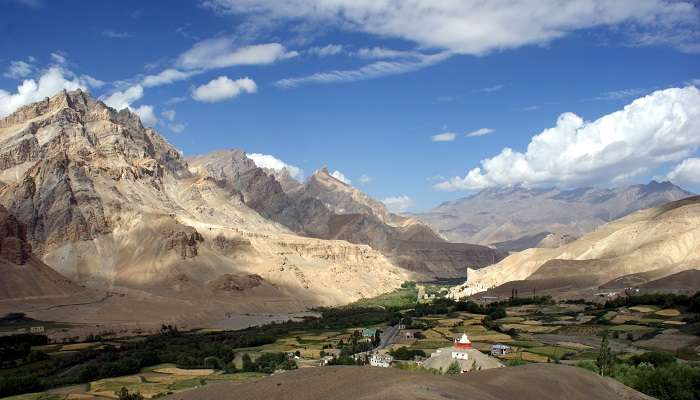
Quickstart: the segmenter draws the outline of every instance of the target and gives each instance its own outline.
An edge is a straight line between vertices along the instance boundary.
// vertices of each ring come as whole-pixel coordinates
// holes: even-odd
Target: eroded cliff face
[[[227,164],[204,166],[206,173],[192,173],[179,152],[153,130],[142,126],[137,116],[128,110],[116,111],[80,91],[62,92],[47,100],[24,107],[0,122],[0,180],[5,184],[0,190],[0,200],[26,227],[27,239],[43,259],[64,275],[90,286],[113,288],[121,287],[180,298],[215,299],[221,286],[233,285],[229,277],[254,275],[262,277],[266,285],[241,285],[240,295],[248,298],[295,299],[297,306],[340,304],[389,291],[411,276],[370,247],[297,236],[296,231],[313,231],[316,218],[324,219],[326,211],[312,200],[290,206],[280,182],[241,157],[230,157]],[[321,230],[310,236],[324,236],[322,223]],[[16,249],[9,241],[5,249]],[[243,164],[231,167],[237,159]]]

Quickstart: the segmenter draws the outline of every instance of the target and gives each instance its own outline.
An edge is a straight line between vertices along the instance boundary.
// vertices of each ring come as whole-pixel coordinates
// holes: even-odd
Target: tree
[[[596,362],[597,367],[599,372],[601,376],[609,376],[611,372],[612,368],[614,362],[612,353],[609,346],[608,335],[606,330],[603,336],[601,343],[600,350]]]
[[[378,329],[377,329],[373,337],[372,342],[373,346],[376,347],[380,345],[381,343],[381,331]]]
[[[123,387],[118,391],[114,393],[118,396],[118,400],[144,400],[144,397],[139,392],[133,393],[129,393],[128,389],[125,387]]]
[[[252,360],[249,354],[245,353],[242,357],[242,370],[245,372],[256,372],[257,369],[255,364]]]
[[[446,374],[454,375],[462,373],[461,372],[461,367],[459,363],[455,360],[449,366],[446,372]]]

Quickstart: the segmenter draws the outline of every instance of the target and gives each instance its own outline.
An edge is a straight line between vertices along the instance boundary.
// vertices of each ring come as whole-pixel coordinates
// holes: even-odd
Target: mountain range
[[[154,130],[143,126],[137,115],[127,109],[117,111],[79,90],[71,92],[63,91],[52,97],[21,108],[0,121],[0,203],[22,227],[22,239],[33,251],[30,264],[45,263],[68,281],[65,299],[57,299],[54,288],[38,286],[29,292],[5,290],[4,296],[16,300],[13,311],[45,312],[48,301],[64,304],[51,308],[51,317],[83,322],[128,320],[141,325],[156,319],[178,322],[221,318],[226,312],[282,312],[303,310],[312,306],[342,304],[386,292],[406,281],[465,275],[466,269],[483,267],[503,257],[495,250],[484,246],[449,243],[420,221],[390,213],[383,204],[330,176],[324,167],[303,183],[294,181],[287,172],[260,168],[240,150],[225,150],[187,159]],[[17,271],[30,275],[34,272],[26,267]],[[78,312],[70,304],[86,305]],[[25,281],[43,282],[32,276]]]
[[[412,216],[428,224],[448,240],[489,245],[504,251],[517,251],[533,247],[557,247],[583,235],[603,224],[625,216],[637,210],[654,207],[690,196],[691,193],[669,182],[653,181],[644,185],[635,185],[618,188],[596,188],[590,187],[566,190],[555,188],[528,188],[521,186],[485,189],[469,197],[443,203],[428,212]]]

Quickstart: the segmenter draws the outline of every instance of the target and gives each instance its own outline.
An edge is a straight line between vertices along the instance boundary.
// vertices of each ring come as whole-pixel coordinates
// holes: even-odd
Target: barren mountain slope
[[[179,153],[152,129],[143,127],[136,115],[127,110],[117,112],[80,91],[60,93],[50,99],[24,107],[0,122],[0,179],[6,184],[0,190],[0,202],[27,226],[28,239],[45,262],[69,278],[93,287],[126,288],[169,298],[209,301],[216,299],[242,307],[251,302],[264,310],[265,302],[255,302],[256,297],[294,299],[293,306],[343,303],[390,290],[411,277],[368,246],[298,236],[283,226],[268,220],[246,205],[238,192],[222,187],[212,177],[193,175]],[[257,275],[262,279],[260,287],[227,293],[236,285],[214,284],[229,276]]]
[[[470,271],[467,283],[452,290],[454,297],[466,296],[515,281],[527,280],[532,284],[573,289],[599,286],[614,279],[627,275],[656,271],[654,280],[683,270],[700,268],[700,195],[669,203],[659,207],[640,211],[602,226],[574,242],[552,249],[545,248],[529,249],[512,255],[495,265],[476,271]]]
[[[450,240],[493,245],[504,250],[516,251],[537,246],[537,240],[550,233],[579,237],[606,223],[640,209],[652,207],[687,197],[692,194],[668,182],[652,182],[646,185],[637,185],[616,189],[585,188],[569,190],[562,190],[554,188],[542,189],[530,189],[518,186],[505,188],[486,189],[470,197],[444,203],[429,212],[416,216]]]

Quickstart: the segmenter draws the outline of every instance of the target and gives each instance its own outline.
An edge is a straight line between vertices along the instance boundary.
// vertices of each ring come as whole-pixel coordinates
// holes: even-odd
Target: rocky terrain
[[[530,189],[520,186],[486,189],[472,196],[444,203],[429,212],[415,216],[429,225],[449,240],[495,246],[504,251],[518,251],[537,246],[549,233],[559,237],[566,236],[573,238],[580,237],[601,225],[627,215],[632,212],[688,197],[692,194],[668,182],[653,181],[648,184],[611,189],[593,187],[568,190],[554,188]],[[553,243],[544,243],[543,247],[549,247]]]
[[[524,366],[488,370],[459,375],[437,375],[406,371],[395,368],[348,367],[305,368],[245,383],[225,383],[209,385],[197,389],[175,394],[166,398],[173,400],[229,399],[267,399],[286,398],[292,400],[305,400],[330,398],[339,400],[360,399],[420,399],[431,400],[454,399],[503,400],[510,399],[553,399],[585,400],[589,399],[644,400],[651,398],[610,379],[579,368],[553,364],[533,364]]]
[[[587,289],[597,290],[599,286],[608,287],[623,285],[635,286],[660,279],[684,271],[700,269],[700,195],[665,204],[661,206],[639,211],[604,225],[577,240],[556,248],[533,248],[511,255],[495,265],[479,270],[469,271],[467,283],[451,290],[452,296],[458,298],[486,291],[498,295],[508,295],[513,287],[523,293],[529,293],[534,289],[541,293],[547,293],[565,296],[581,296]]]
[[[59,274],[33,255],[31,246],[26,240],[26,227],[7,211],[4,207],[0,206],[0,277],[0,300],[13,299],[50,298],[70,295],[80,292],[82,288]]]
[[[310,306],[346,303],[364,297],[375,296],[417,277],[392,263],[373,247],[339,240],[322,240],[324,231],[307,238],[296,233],[305,230],[305,214],[295,214],[284,220],[286,195],[279,184],[265,185],[277,179],[255,168],[221,184],[226,172],[199,174],[193,161],[193,172],[177,150],[152,129],[143,127],[138,117],[129,110],[115,111],[80,90],[60,93],[49,99],[24,107],[0,121],[0,201],[26,228],[27,241],[42,260],[71,280],[90,287],[120,293],[130,300],[144,303],[133,314],[148,313],[147,303],[161,308],[161,318],[176,318],[169,312],[188,313],[203,320],[211,310],[259,310],[294,311]],[[161,307],[169,301],[174,305],[186,300],[188,306]],[[117,307],[118,295],[103,305]],[[19,247],[9,241],[7,253]]]
[[[225,150],[188,159],[191,171],[201,177],[209,177],[215,180],[220,187],[238,195],[241,201],[267,219],[274,221],[301,235],[325,239],[342,240],[358,244],[366,244],[381,252],[398,266],[431,278],[436,276],[441,277],[463,276],[467,267],[476,268],[491,264],[502,257],[500,253],[483,246],[449,243],[421,221],[391,213],[382,203],[371,198],[357,189],[332,177],[326,168],[319,169],[303,183],[279,183],[285,181],[294,181],[285,170],[276,171],[260,168],[240,150]]]

